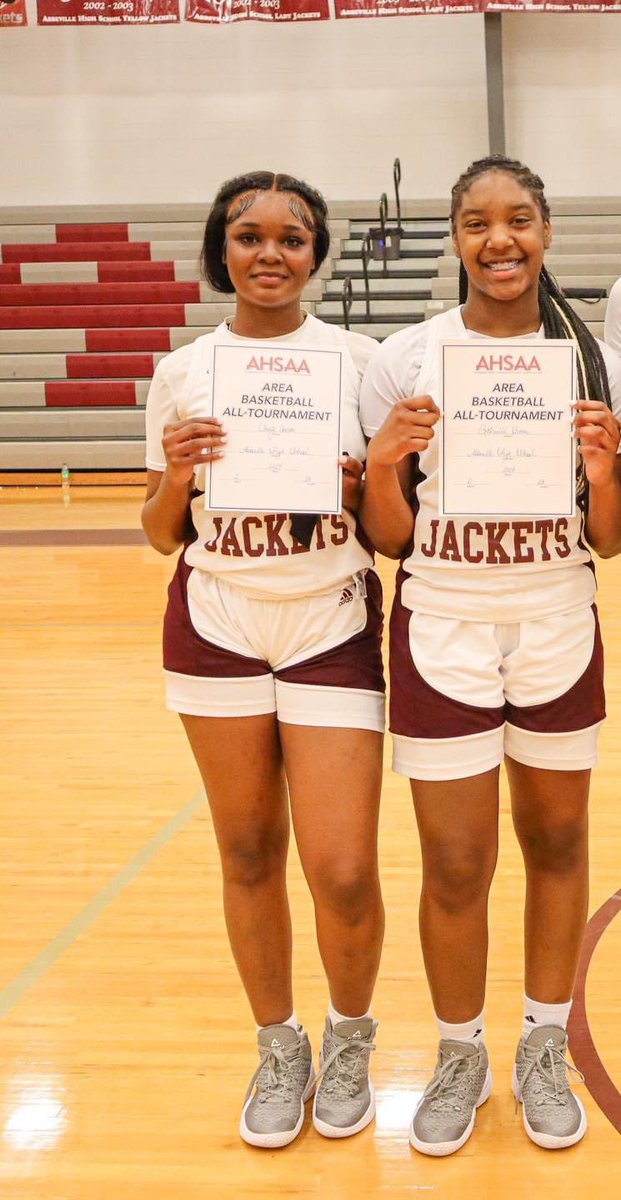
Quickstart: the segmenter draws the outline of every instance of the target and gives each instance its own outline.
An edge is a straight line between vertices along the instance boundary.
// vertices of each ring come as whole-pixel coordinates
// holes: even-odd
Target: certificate
[[[474,342],[450,341],[441,343],[442,419],[440,426],[440,516],[470,516],[481,515],[520,516],[530,515],[573,516],[575,511],[575,447],[572,406],[576,389],[576,359],[574,342],[557,339],[503,343],[478,339]]]
[[[212,463],[206,474],[205,507],[223,511],[340,513],[342,506],[342,470],[338,463],[341,450],[342,351],[248,342],[241,345],[215,345],[213,362],[212,415],[220,418],[228,439],[222,459]]]

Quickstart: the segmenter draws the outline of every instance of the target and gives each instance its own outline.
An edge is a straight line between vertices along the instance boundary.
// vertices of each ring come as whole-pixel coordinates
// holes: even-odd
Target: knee
[[[347,864],[340,863],[336,866],[325,864],[316,872],[310,885],[315,903],[339,916],[344,923],[352,928],[361,924],[371,913],[375,914],[381,903],[379,883],[375,870],[355,864]]]
[[[526,864],[533,869],[559,875],[570,874],[584,864],[587,854],[588,839],[586,818],[542,822],[534,828],[523,829],[519,830],[519,838]]]
[[[456,913],[477,903],[486,902],[496,864],[497,848],[495,844],[486,847],[474,846],[435,847],[431,850],[426,849],[423,856],[423,888],[425,893],[448,914]]]
[[[226,883],[246,888],[253,888],[263,884],[276,874],[284,872],[286,864],[288,841],[287,835],[276,831],[251,830],[241,836],[228,840],[225,846],[221,846],[221,853],[224,878]]]

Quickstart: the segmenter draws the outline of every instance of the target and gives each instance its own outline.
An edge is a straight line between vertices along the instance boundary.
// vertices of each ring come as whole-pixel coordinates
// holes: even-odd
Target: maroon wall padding
[[[19,264],[0,264],[0,284],[17,284],[21,283],[21,270]]]
[[[87,352],[125,352],[150,350],[167,352],[171,350],[170,333],[168,329],[89,329],[85,331],[85,342]]]
[[[46,406],[51,407],[136,407],[136,398],[135,385],[133,381],[95,383],[91,382],[63,381],[48,381],[45,385]]]
[[[151,378],[154,370],[153,354],[91,354],[66,354],[67,379],[120,379]]]
[[[56,224],[56,243],[75,242],[99,241],[118,242],[127,242],[129,238],[128,223],[81,223],[77,224]]]
[[[41,305],[79,305],[90,304],[111,305],[173,303],[200,303],[200,284],[196,282],[168,283],[140,283],[61,283],[39,284],[0,284],[0,305],[23,305],[29,307]]]
[[[165,262],[139,262],[99,262],[98,267],[98,278],[101,283],[129,282],[140,281],[175,281],[175,267],[173,261]]]
[[[150,261],[151,255],[150,243],[76,242],[60,244],[16,243],[3,244],[0,248],[3,263],[28,262],[56,262],[114,260],[133,261]]]
[[[18,307],[0,306],[0,329],[74,328],[84,329],[90,326],[111,327],[123,326],[127,327],[186,326],[184,304],[122,305],[107,305],[73,306]]]

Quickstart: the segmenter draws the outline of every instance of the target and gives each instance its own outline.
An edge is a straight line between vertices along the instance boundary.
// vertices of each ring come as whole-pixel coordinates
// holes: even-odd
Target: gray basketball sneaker
[[[560,1026],[536,1026],[528,1037],[521,1039],[518,1046],[513,1078],[513,1088],[516,1099],[523,1104],[523,1123],[529,1137],[540,1146],[551,1149],[565,1148],[579,1142],[586,1132],[587,1120],[583,1105],[571,1090],[567,1075],[568,1070],[584,1081],[582,1074],[565,1061],[568,1040],[567,1034]]]
[[[240,1121],[240,1133],[242,1138],[251,1145],[270,1148],[282,1147],[292,1142],[301,1130],[304,1119],[304,1104],[314,1089],[314,1074],[310,1044],[306,1033],[299,1033],[289,1025],[275,1024],[260,1030],[258,1036],[260,1063],[249,1084]]]
[[[369,1075],[369,1062],[371,1053],[375,1048],[372,1040],[378,1025],[370,1018],[343,1020],[333,1026],[327,1017],[320,1057],[320,1069],[317,1076],[318,1085],[313,1106],[313,1125],[322,1135],[331,1138],[343,1138],[359,1132],[369,1124],[375,1115],[375,1094]]]
[[[415,1110],[410,1129],[410,1143],[417,1150],[431,1156],[446,1156],[458,1150],[469,1138],[474,1128],[476,1109],[487,1100],[491,1092],[492,1080],[486,1048],[483,1044],[477,1047],[466,1042],[446,1039],[440,1041],[435,1073],[425,1090]]]

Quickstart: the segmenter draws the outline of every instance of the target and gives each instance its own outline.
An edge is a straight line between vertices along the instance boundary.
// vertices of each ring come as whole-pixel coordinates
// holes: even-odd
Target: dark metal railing
[[[353,302],[353,291],[351,279],[348,275],[343,281],[342,297],[343,313],[344,326],[347,331],[350,327],[349,322],[349,316]]]
[[[362,266],[364,281],[366,309],[366,316],[369,320],[371,316],[370,287],[369,273],[368,270],[369,262],[372,256],[372,240],[371,236],[368,232],[362,242],[361,253]]]
[[[396,158],[393,165],[393,178],[395,191],[397,227],[389,227],[389,206],[387,194],[382,192],[379,202],[379,227],[369,229],[361,243],[361,255],[364,289],[366,319],[371,320],[371,303],[369,265],[371,259],[382,262],[382,274],[385,278],[388,274],[388,260],[400,258],[400,242],[403,231],[401,224],[401,210],[399,190],[401,179],[401,167],[400,160]],[[349,328],[349,315],[354,298],[351,281],[348,277],[343,283],[343,309],[346,328]]]
[[[395,193],[397,220],[397,226],[401,229],[401,213],[399,187],[401,180],[401,166],[399,158],[395,158],[393,166],[393,177]]]
[[[580,299],[587,303],[594,304],[607,297],[607,289],[587,287],[567,287],[562,289],[564,295],[569,299]]]
[[[388,207],[388,201],[386,193],[382,193],[379,203],[379,216],[381,232],[381,244],[383,255],[383,274],[387,276],[387,229]]]

